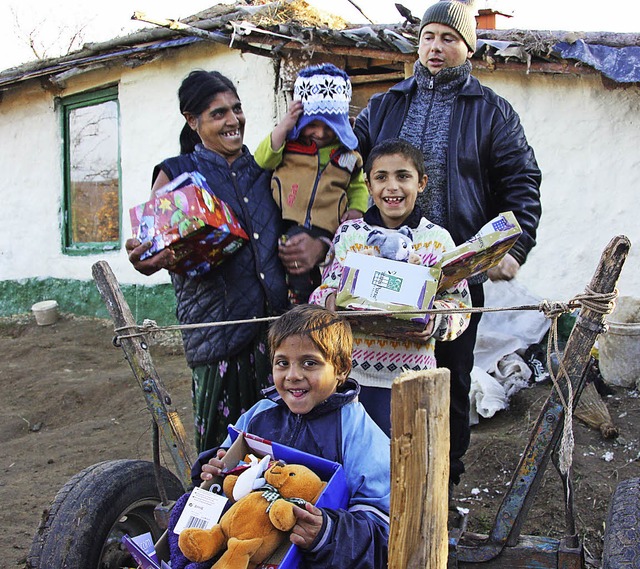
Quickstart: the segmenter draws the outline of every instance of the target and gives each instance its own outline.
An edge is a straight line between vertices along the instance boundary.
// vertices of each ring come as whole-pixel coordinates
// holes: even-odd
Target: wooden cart
[[[104,462],[86,469],[74,477],[60,490],[34,538],[26,567],[33,569],[80,567],[88,569],[112,569],[137,566],[120,544],[121,536],[150,532],[157,541],[166,527],[172,502],[190,487],[190,456],[182,424],[172,400],[155,370],[144,333],[129,333],[140,330],[107,262],[98,262],[93,267],[93,276],[114,322],[117,335],[114,344],[122,349],[141,388],[154,423],[153,436],[154,461],[124,460]],[[403,511],[394,511],[402,501],[394,498],[399,493],[397,476],[392,476],[392,503],[389,551],[389,568],[512,568],[579,569],[584,567],[583,549],[577,534],[574,519],[571,471],[561,474],[565,490],[566,516],[566,536],[561,539],[521,535],[522,528],[548,463],[557,453],[563,431],[564,405],[569,391],[566,379],[559,390],[552,390],[539,415],[489,534],[481,535],[466,531],[464,519],[454,528],[445,528],[444,535],[438,535],[432,520],[424,516],[427,502],[446,508],[446,495],[434,496],[420,464],[419,471],[401,470],[403,477],[419,477],[411,482],[420,492],[412,501],[422,504],[421,523],[415,524]],[[640,482],[636,480],[620,483],[621,492],[614,494],[605,540],[604,567],[608,569],[640,567]],[[570,380],[575,407],[588,377],[590,352],[598,335],[603,332],[605,312],[594,302],[584,302],[561,361]],[[620,236],[613,239],[606,248],[587,290],[596,294],[612,294],[631,245],[626,237]],[[391,445],[394,468],[412,463],[412,452],[401,440],[407,433],[394,435]],[[398,414],[398,395],[393,387],[394,426],[416,413],[424,413],[424,408],[404,406]],[[171,456],[175,474],[159,464],[161,439]],[[437,557],[444,538],[445,557]],[[167,551],[160,548],[159,555],[168,561]],[[619,538],[634,531],[629,541]],[[620,511],[625,514],[623,522],[618,521]]]

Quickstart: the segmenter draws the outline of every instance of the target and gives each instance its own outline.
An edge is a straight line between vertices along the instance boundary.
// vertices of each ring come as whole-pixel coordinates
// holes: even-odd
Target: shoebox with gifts
[[[212,267],[219,264],[227,257],[239,249],[248,239],[230,208],[213,193],[203,176],[197,172],[188,172],[182,174],[156,191],[151,199],[130,209],[130,217],[134,237],[143,243],[152,240],[152,246],[140,258],[145,259],[168,247],[174,251],[177,262],[169,269],[174,272],[191,276],[205,273]]]
[[[429,314],[412,310],[426,311],[432,308],[437,293],[452,287],[464,279],[478,274],[498,264],[521,234],[521,228],[512,212],[503,212],[485,225],[469,240],[445,253],[440,262],[431,268],[349,251],[345,260],[343,274],[337,291],[336,302],[337,306],[354,312],[346,315],[353,328],[360,332],[386,337],[396,338],[410,331],[422,331],[429,319]]]
[[[222,459],[226,472],[235,473],[247,465],[247,456],[256,459],[252,464],[256,465],[258,460],[268,456],[273,460],[282,461],[287,464],[300,464],[309,468],[319,476],[326,484],[315,505],[320,508],[325,507],[335,509],[346,508],[349,500],[349,491],[344,470],[340,464],[261,438],[249,433],[238,431],[229,426],[229,433],[233,443]],[[257,569],[296,569],[302,566],[302,556],[298,547],[291,544],[287,538],[280,547],[269,559],[257,566]],[[189,515],[191,527],[212,527],[213,523],[206,525]],[[213,484],[220,488],[222,487],[222,478],[212,480]],[[236,483],[236,487],[242,483],[240,477]],[[176,530],[181,529],[179,520]],[[246,487],[246,481],[241,484]]]

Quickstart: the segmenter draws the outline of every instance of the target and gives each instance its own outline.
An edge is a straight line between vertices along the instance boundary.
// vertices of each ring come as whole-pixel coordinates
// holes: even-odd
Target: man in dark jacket
[[[424,216],[447,229],[458,245],[473,236],[485,223],[502,211],[513,211],[524,233],[498,266],[483,274],[468,280],[473,306],[484,306],[483,282],[487,279],[508,281],[515,276],[535,243],[536,232],[541,212],[540,191],[541,174],[517,114],[507,101],[479,83],[471,74],[470,59],[476,48],[475,13],[472,3],[462,0],[442,0],[427,8],[420,25],[418,56],[412,77],[399,83],[385,93],[374,95],[356,120],[354,130],[359,141],[359,149],[365,161],[374,145],[388,138],[401,137],[422,149],[429,178],[427,190],[419,196],[418,203]],[[473,354],[480,314],[474,314],[466,332],[455,341],[438,343],[436,349],[437,364],[451,371],[451,407],[450,411],[451,463],[450,482],[457,484],[464,469],[462,458],[469,445],[469,394]]]

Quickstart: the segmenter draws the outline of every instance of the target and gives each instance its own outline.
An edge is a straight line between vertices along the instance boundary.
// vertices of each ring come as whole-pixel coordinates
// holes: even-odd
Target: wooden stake
[[[448,492],[450,435],[449,428],[450,377],[448,369],[440,368],[421,372],[406,372],[395,379],[392,387],[391,416],[391,509],[388,569],[426,568],[431,569],[445,569],[447,565],[448,549]]]
[[[186,490],[191,486],[190,468],[194,461],[190,458],[190,447],[186,439],[186,434],[177,410],[169,394],[155,369],[145,337],[134,335],[130,337],[123,337],[118,340],[134,375],[143,392],[147,407],[160,432],[176,468],[176,474]],[[106,261],[98,261],[92,267],[92,273],[97,287],[113,320],[116,329],[125,328],[134,329],[137,324],[112,269]]]

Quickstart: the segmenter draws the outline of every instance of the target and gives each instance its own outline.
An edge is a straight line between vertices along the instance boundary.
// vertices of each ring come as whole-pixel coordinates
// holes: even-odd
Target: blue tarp
[[[554,51],[564,58],[578,60],[596,69],[609,78],[620,83],[627,83],[640,82],[640,47],[633,46],[629,47],[617,48],[599,45],[586,44],[583,40],[579,40],[574,43],[560,42],[554,46]]]

